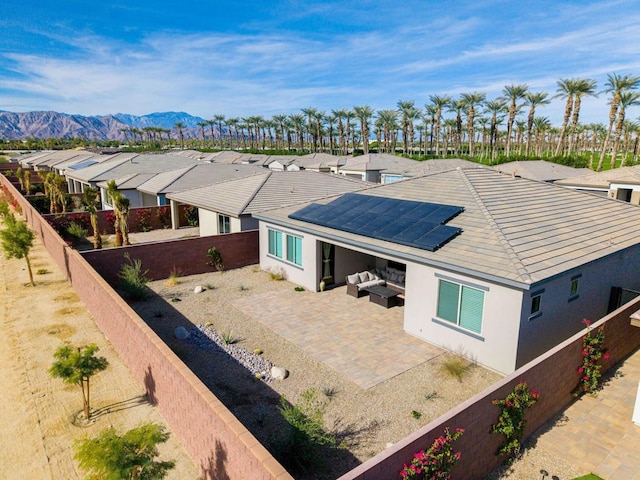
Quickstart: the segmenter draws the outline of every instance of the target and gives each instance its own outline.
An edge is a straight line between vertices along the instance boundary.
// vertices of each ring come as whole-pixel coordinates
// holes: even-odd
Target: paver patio
[[[617,367],[618,374],[605,384],[596,397],[584,396],[564,411],[564,417],[550,429],[538,436],[536,448],[540,447],[556,453],[586,472],[592,472],[607,480],[640,480],[640,427],[631,422],[640,375],[640,350],[638,350]]]
[[[288,292],[270,292],[236,300],[232,303],[245,314],[254,318],[278,334],[311,354],[319,360],[345,375],[365,390],[446,352],[441,349],[408,334],[403,329],[403,307],[395,307],[388,309],[370,302],[368,297],[356,298],[346,295],[346,287],[340,287],[320,293],[299,295]]]

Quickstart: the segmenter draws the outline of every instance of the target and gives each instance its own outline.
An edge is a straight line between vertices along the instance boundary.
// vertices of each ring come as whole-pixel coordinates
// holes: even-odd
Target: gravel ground
[[[442,374],[440,365],[446,357],[440,356],[365,391],[342,375],[239,311],[232,304],[233,299],[281,289],[293,291],[294,285],[286,281],[274,281],[256,266],[241,269],[179,278],[177,285],[169,285],[166,280],[149,283],[154,297],[132,305],[145,320],[265,446],[277,455],[284,424],[279,411],[280,395],[296,405],[304,391],[315,389],[318,401],[324,408],[325,429],[335,434],[345,448],[325,450],[326,464],[322,471],[305,474],[296,474],[296,478],[334,479],[417,429],[498,380],[500,375],[472,364],[461,381]],[[250,357],[255,349],[263,350],[262,357],[275,365],[287,368],[293,374],[284,381],[268,381],[260,380],[228,355],[222,354],[219,347],[210,346],[216,341],[202,343],[204,338],[182,341],[175,338],[174,331],[177,326],[183,326],[199,337],[199,329],[237,338],[235,345],[247,351],[239,356]],[[193,289],[200,284],[207,290],[196,295]],[[422,414],[418,420],[411,414],[414,410]]]

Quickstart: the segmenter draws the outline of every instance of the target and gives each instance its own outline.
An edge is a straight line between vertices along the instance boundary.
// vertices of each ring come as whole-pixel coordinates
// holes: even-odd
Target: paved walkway
[[[240,299],[233,302],[243,313],[256,319],[278,334],[311,354],[324,363],[345,375],[361,387],[366,389],[406,371],[443,353],[441,349],[418,339],[404,332],[403,323],[404,307],[386,308],[369,302],[369,297],[355,298],[346,294],[346,287],[340,287],[311,296],[300,297],[287,292],[270,292]]]
[[[586,472],[590,471],[607,480],[640,480],[640,426],[633,424],[632,417],[640,374],[640,350],[638,350],[617,368],[617,374],[606,383],[597,397],[585,396],[573,404],[564,412],[565,416],[550,429],[538,437],[536,448],[543,448],[562,456],[565,460],[574,464]]]

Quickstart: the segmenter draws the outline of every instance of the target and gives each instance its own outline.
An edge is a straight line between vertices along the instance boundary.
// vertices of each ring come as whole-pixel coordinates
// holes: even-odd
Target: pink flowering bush
[[[526,424],[525,415],[526,410],[535,404],[538,400],[540,395],[537,391],[529,389],[527,382],[521,382],[515,386],[513,391],[503,400],[494,400],[492,403],[499,406],[501,410],[497,423],[492,426],[492,432],[504,435],[505,439],[505,443],[499,448],[497,455],[502,455],[506,454],[511,456],[519,452],[520,447]]]
[[[601,365],[597,364],[600,358],[608,359],[609,355],[603,347],[604,337],[604,326],[600,327],[592,333],[590,326],[591,322],[585,319],[583,322],[587,328],[587,333],[583,339],[583,347],[581,352],[582,358],[582,363],[577,370],[580,375],[579,382],[572,394],[577,397],[585,393],[595,394],[601,374]]]
[[[451,471],[461,458],[461,453],[453,451],[453,444],[465,431],[461,428],[457,428],[452,435],[447,427],[445,428],[444,435],[437,437],[429,449],[416,452],[409,466],[406,463],[400,473],[401,479],[430,480],[444,480],[451,479]]]

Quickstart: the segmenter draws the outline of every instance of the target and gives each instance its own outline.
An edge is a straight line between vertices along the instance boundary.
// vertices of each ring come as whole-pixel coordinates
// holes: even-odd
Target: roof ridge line
[[[273,172],[273,171],[268,170],[270,171],[264,172],[264,174],[265,178],[260,182],[259,186],[255,189],[253,193],[247,201],[243,204],[241,209],[239,211],[241,215],[244,211],[253,200],[257,194],[262,188],[270,177],[272,176]],[[247,177],[241,177],[244,178],[249,178]]]
[[[484,216],[487,218],[489,224],[493,229],[498,237],[498,239],[516,268],[519,274],[525,283],[529,284],[533,283],[531,276],[511,245],[507,239],[506,236],[497,223],[494,218],[485,205],[475,187],[472,183],[464,169],[458,169],[465,183],[470,190],[472,196],[475,200]]]

